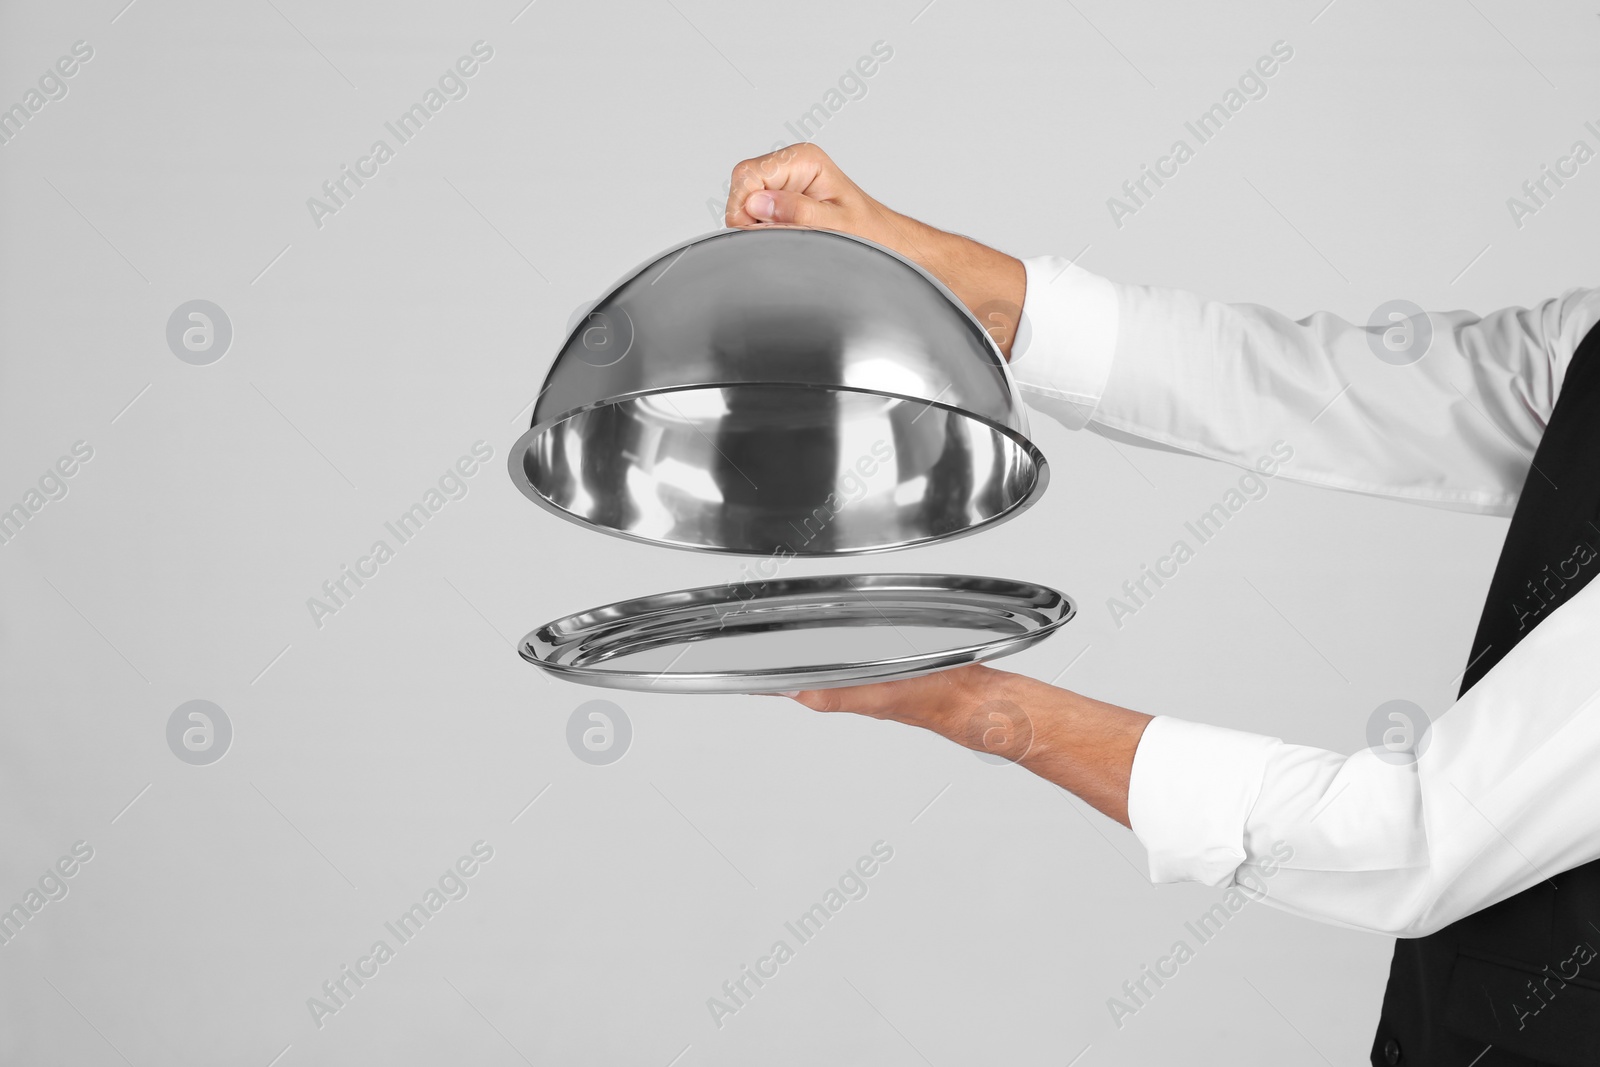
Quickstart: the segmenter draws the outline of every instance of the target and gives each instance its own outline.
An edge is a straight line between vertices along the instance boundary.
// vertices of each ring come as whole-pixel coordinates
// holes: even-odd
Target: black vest
[[[1563,873],[1426,937],[1398,940],[1370,1061],[1375,1065],[1421,1067],[1575,1067],[1600,1064],[1600,924],[1600,860]],[[1600,571],[1600,329],[1593,329],[1575,352],[1512,518],[1472,648],[1461,692],[1469,690],[1521,639]]]

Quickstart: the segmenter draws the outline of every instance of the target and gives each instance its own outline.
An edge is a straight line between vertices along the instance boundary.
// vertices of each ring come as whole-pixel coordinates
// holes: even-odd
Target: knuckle
[[[791,159],[783,153],[787,150],[780,150],[761,158],[756,169],[763,177],[770,178],[782,172]]]
[[[835,712],[843,709],[843,701],[837,689],[825,689],[805,694],[807,705],[817,712]]]

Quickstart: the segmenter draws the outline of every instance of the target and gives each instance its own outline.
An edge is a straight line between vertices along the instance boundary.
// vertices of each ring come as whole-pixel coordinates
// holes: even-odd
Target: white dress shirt
[[[1131,827],[1148,851],[1152,880],[1234,884],[1251,869],[1273,871],[1267,902],[1309,918],[1406,937],[1422,936],[1573,867],[1600,858],[1600,580],[1551,613],[1434,724],[1416,762],[1400,767],[1368,749],[1353,756],[1164,716],[1150,722],[1135,754],[1128,800]],[[1430,314],[1432,345],[1421,360],[1401,367],[1377,358],[1369,342],[1379,332],[1321,313],[1296,321],[1260,306],[1222,304],[1182,291],[1111,283],[1055,256],[1025,260],[1028,288],[1012,371],[1031,404],[1076,429],[1088,421],[1200,455],[1249,467],[1280,439],[1294,448],[1278,477],[1461,510],[1510,514],[1576,347],[1600,316],[1600,290],[1573,290],[1530,309]],[[1292,847],[1292,859],[1280,863],[1272,850],[1279,841]]]

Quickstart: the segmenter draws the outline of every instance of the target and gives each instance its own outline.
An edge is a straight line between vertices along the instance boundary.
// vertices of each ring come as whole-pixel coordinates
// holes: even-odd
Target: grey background
[[[1596,222],[1599,162],[1517,229],[1504,199],[1582,136],[1600,24],[1590,6],[1493,0],[1177,3],[819,3],[797,8],[703,0],[436,4],[78,0],[0,10],[0,104],[8,106],[80,38],[95,56],[0,154],[0,504],[9,507],[79,438],[95,455],[0,553],[0,905],[8,907],[80,839],[95,855],[0,954],[0,1062],[33,1064],[634,1063],[1115,1064],[1360,1062],[1371,1037],[1391,943],[1250,906],[1119,1030],[1105,1005],[1221,894],[1200,886],[1150,887],[1133,837],[1045,782],[909,729],[759,699],[614,695],[632,721],[632,749],[608,767],[579,761],[564,740],[572,709],[604,693],[548,682],[514,655],[511,641],[545,618],[627,596],[735,577],[739,562],[596,538],[536,510],[509,485],[503,462],[573,310],[652,253],[706,229],[732,163],[766,150],[879,39],[895,54],[817,138],[857,181],[895,208],[1021,254],[1066,253],[1100,274],[1362,321],[1384,299],[1488,310],[1593,281],[1573,239]],[[1041,504],[990,534],[856,565],[1001,574],[1059,585],[1081,600],[1081,619],[1007,666],[1113,701],[1352,751],[1383,701],[1409,698],[1433,715],[1449,704],[1505,522],[1274,483],[1135,617],[1116,629],[1103,603],[1237,478],[1224,465],[1116,444],[1034,418],[1054,479]],[[1120,230],[1104,204],[1280,38],[1296,50],[1269,87]],[[305,1003],[480,838],[496,850],[469,887],[319,1030]],[[305,604],[479,439],[495,449],[484,471],[320,630]],[[480,38],[495,56],[337,215],[314,227],[306,202]],[[879,839],[895,858],[735,1016],[716,1029],[705,1004]],[[165,346],[167,316],[191,299],[214,300],[232,319],[232,348],[209,367],[181,363]],[[211,766],[186,765],[166,747],[168,716],[192,698],[226,709],[233,747]]]

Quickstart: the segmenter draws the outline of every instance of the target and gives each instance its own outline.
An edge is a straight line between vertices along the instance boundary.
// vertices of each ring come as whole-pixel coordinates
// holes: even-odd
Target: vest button
[[[1385,1063],[1392,1067],[1400,1063],[1401,1059],[1401,1050],[1398,1042],[1391,1038],[1386,1041],[1383,1048],[1383,1052]]]

